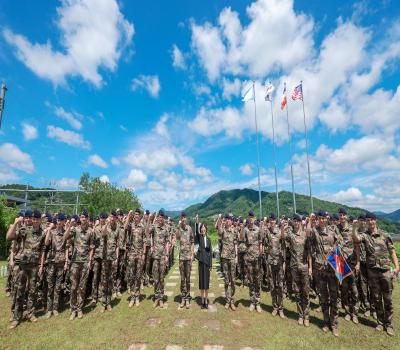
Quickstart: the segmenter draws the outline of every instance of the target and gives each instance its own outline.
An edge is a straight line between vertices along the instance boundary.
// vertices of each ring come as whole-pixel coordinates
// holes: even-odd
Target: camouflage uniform
[[[338,309],[337,305],[338,295],[338,280],[332,267],[328,264],[327,259],[330,253],[331,248],[337,239],[337,233],[332,225],[324,228],[317,227],[312,229],[311,234],[311,241],[313,260],[313,271],[315,274],[316,280],[316,284],[320,298],[320,301],[324,319],[325,326],[336,328],[338,327]]]
[[[147,285],[152,282],[152,262],[151,245],[150,238],[147,234],[145,240],[145,257],[143,269],[144,279],[143,285]],[[143,222],[145,229],[149,224],[150,226],[149,220],[151,219],[147,219],[143,218]]]
[[[129,286],[131,298],[135,299],[139,298],[141,282],[143,270],[145,242],[146,242],[145,225],[141,222],[138,224],[132,222],[129,227],[128,234],[128,247],[127,253],[128,257],[129,279]]]
[[[70,229],[74,247],[70,271],[71,287],[70,304],[71,312],[82,312],[82,307],[83,309],[86,293],[87,281],[89,273],[89,266],[88,264],[89,252],[94,249],[94,241],[92,228],[88,227],[84,229],[82,226],[77,226]]]
[[[285,243],[279,227],[275,225],[274,229],[266,230],[265,238],[265,242],[267,258],[267,263],[270,267],[272,277],[271,282],[271,289],[272,305],[275,311],[283,311],[283,298],[284,276],[284,265]]]
[[[165,260],[168,258],[168,253],[166,249],[169,242],[169,231],[165,224],[161,226],[158,224],[154,224],[150,229],[150,233],[152,237],[153,246],[152,247],[153,251],[152,255],[153,259],[152,273],[154,281],[154,295],[155,301],[163,301],[164,297],[164,286],[165,270],[169,261]]]
[[[97,303],[101,296],[99,293],[99,288],[101,276],[102,261],[104,257],[104,240],[102,235],[102,231],[105,226],[100,224],[95,226],[93,230],[93,237],[94,247],[93,262],[92,271],[93,269],[92,290],[91,297],[93,302]]]
[[[287,237],[288,248],[290,251],[290,265],[297,308],[298,313],[300,318],[304,320],[309,320],[309,278],[308,271],[309,241],[304,230],[301,227],[297,232],[294,230],[289,233]]]
[[[357,316],[359,307],[359,300],[358,295],[357,282],[355,272],[344,279],[341,286],[341,294],[342,302],[345,307],[346,313],[352,317]],[[352,237],[352,229],[347,222],[342,226],[340,223],[337,227],[341,236],[340,245],[343,255],[352,271],[354,272],[356,263],[357,262],[355,248]]]
[[[112,271],[115,271],[119,260],[118,261],[117,250],[121,232],[121,228],[119,224],[115,223],[116,224],[107,225],[103,232],[104,248],[104,256],[102,260],[101,275],[100,286],[101,302],[104,307],[106,307],[111,304],[111,299],[113,288]]]
[[[20,322],[22,318],[24,303],[27,297],[26,310],[29,318],[34,316],[37,291],[36,286],[38,267],[41,256],[44,252],[45,247],[44,244],[45,235],[40,227],[36,230],[31,226],[22,226],[16,230],[16,239],[17,243],[20,248],[15,256],[14,260],[18,267],[16,278],[16,296],[14,312],[14,320]]]
[[[364,311],[369,311],[371,308],[370,297],[369,293],[368,280],[368,270],[366,262],[366,256],[365,243],[361,241],[360,246],[360,271],[357,280],[357,285],[360,303],[362,303],[362,307],[364,308]],[[358,234],[362,235],[361,234],[365,233],[365,229],[362,231],[358,230]]]
[[[246,244],[246,250],[245,261],[247,268],[249,287],[250,302],[255,306],[260,305],[260,279],[259,268],[260,246],[262,243],[262,238],[260,228],[253,224],[251,228],[249,226],[245,227],[243,231]]]
[[[47,282],[48,286],[47,293],[47,312],[59,311],[59,303],[64,275],[64,270],[66,259],[66,243],[64,239],[64,229],[54,228],[49,233],[50,237],[47,243],[48,250],[47,261]]]
[[[113,292],[116,293],[120,293],[121,291],[125,275],[126,265],[126,233],[123,226],[117,222],[116,224],[118,227],[119,234],[118,243],[119,253],[118,260],[113,265],[112,270]]]
[[[224,274],[225,295],[227,304],[231,304],[234,303],[235,287],[236,256],[235,246],[237,245],[238,239],[238,232],[234,226],[230,226],[229,228],[220,228],[219,233],[221,240],[222,251],[221,254],[221,260],[222,270]]]
[[[192,228],[187,224],[184,229],[180,224],[177,230],[177,239],[180,243],[179,262],[180,273],[181,279],[181,284],[180,288],[182,300],[190,303],[191,298],[190,293],[190,277],[192,265],[192,247],[194,243],[194,236]]]
[[[389,234],[378,228],[377,232],[370,232],[369,230],[364,234],[360,234],[361,242],[365,244],[366,259],[366,263],[368,267],[368,282],[371,292],[372,303],[376,309],[378,325],[383,325],[386,329],[391,328],[393,329],[393,304],[392,300],[393,284],[393,278],[391,274],[390,267],[391,255],[395,248],[394,247],[393,242]]]
[[[238,272],[238,277],[243,285],[247,285],[247,275],[245,259],[246,249],[246,244],[244,240],[243,241],[239,239],[238,244],[238,268],[237,266]]]

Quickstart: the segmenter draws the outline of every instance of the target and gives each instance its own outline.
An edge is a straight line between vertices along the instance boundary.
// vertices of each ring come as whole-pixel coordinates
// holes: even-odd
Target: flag
[[[327,259],[328,262],[333,269],[341,285],[345,278],[353,273],[342,254],[340,249],[338,245],[336,243],[331,247],[331,252]]]
[[[255,100],[254,87],[254,83],[251,83],[244,91],[244,93],[242,93],[242,101],[244,102],[252,100]]]
[[[287,103],[286,92],[286,83],[284,83],[284,89],[282,95],[281,105],[281,109],[282,111],[285,107]]]
[[[272,101],[272,93],[275,89],[275,88],[270,81],[266,86],[265,102],[266,101]]]
[[[295,87],[292,94],[292,98],[293,100],[297,100],[298,99],[303,100],[302,85],[303,84],[299,84],[299,85]]]

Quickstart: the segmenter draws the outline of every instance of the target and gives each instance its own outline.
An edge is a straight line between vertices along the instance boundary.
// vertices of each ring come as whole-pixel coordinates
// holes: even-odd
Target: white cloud
[[[9,143],[3,143],[0,147],[0,161],[4,162],[8,166],[14,169],[20,170],[29,173],[33,173],[35,169],[33,162],[30,155],[20,150],[15,144]],[[8,172],[9,175],[13,173]]]
[[[130,152],[124,157],[124,161],[131,166],[140,167],[145,169],[154,170],[160,170],[169,168],[174,167],[178,164],[178,160],[175,153],[173,149],[169,148],[163,148],[159,149],[150,150],[147,152],[144,150],[134,150]]]
[[[233,80],[228,80],[230,79],[223,78],[222,83],[223,95],[222,93],[223,98],[230,101],[232,97],[239,96],[241,91],[242,87],[241,81],[237,78]]]
[[[114,157],[111,158],[111,163],[115,166],[119,165],[120,164],[120,160],[118,158]]]
[[[156,75],[140,75],[132,80],[131,89],[134,91],[143,89],[147,91],[153,98],[158,98],[161,87],[158,76]]]
[[[248,176],[252,175],[253,171],[253,168],[251,164],[247,163],[248,164],[241,165],[239,169],[242,175],[244,175]]]
[[[127,178],[123,181],[124,185],[130,188],[139,189],[143,187],[146,183],[147,181],[147,177],[145,173],[142,170],[138,169],[131,169]]]
[[[159,135],[166,138],[169,138],[169,134],[167,125],[166,124],[169,118],[169,115],[167,114],[163,114],[160,118],[155,127],[155,132]]]
[[[79,76],[98,87],[102,85],[103,79],[98,70],[106,69],[112,71],[116,71],[117,63],[124,49],[131,44],[134,33],[134,26],[125,19],[116,0],[104,0],[100,1],[86,0],[64,0],[57,9],[57,17],[56,24],[61,34],[61,41],[56,45],[61,47],[60,51],[54,50],[49,40],[46,44],[32,43],[22,35],[16,34],[7,28],[2,32],[7,43],[15,48],[17,58],[21,61],[39,77],[49,80],[55,85],[64,84],[67,77]]]
[[[50,125],[48,125],[47,128],[47,136],[60,142],[65,143],[71,146],[86,149],[90,149],[91,146],[89,142],[84,139],[83,135],[79,134],[75,132]]]
[[[162,190],[163,188],[163,187],[159,182],[155,181],[150,181],[148,184],[148,189],[151,190]]]
[[[54,107],[55,113],[58,117],[66,121],[70,124],[70,126],[77,130],[79,130],[82,128],[82,124],[81,121],[76,118],[76,114],[75,113],[75,117],[73,113],[65,111],[62,107]]]
[[[15,173],[15,172],[8,167],[6,166],[0,166],[0,183],[4,184],[7,183],[11,183],[16,181],[20,179],[19,178]]]
[[[361,199],[363,198],[362,192],[357,188],[355,187],[351,187],[346,190],[342,190],[332,195],[332,199],[336,202],[341,203],[345,203],[345,204],[357,202]]]
[[[221,172],[226,174],[230,173],[230,168],[228,166],[222,165],[220,167]]]
[[[99,167],[102,168],[107,168],[108,166],[108,165],[99,155],[95,154],[91,155],[90,155],[88,159],[88,164],[94,165]]]
[[[67,178],[65,177],[54,181],[54,185],[57,187],[62,188],[71,188],[75,189],[78,188],[79,184],[79,180],[71,178]]]
[[[179,69],[185,70],[187,68],[186,65],[185,59],[181,51],[177,46],[175,43],[172,48],[172,57],[173,63],[172,63],[174,68]]]
[[[106,175],[101,175],[103,176],[99,176],[101,177],[99,178],[101,182],[106,183],[110,183],[110,180],[108,176]]]
[[[28,141],[36,139],[38,136],[38,131],[36,127],[32,125],[25,122],[21,123],[22,128],[22,132],[25,140]]]

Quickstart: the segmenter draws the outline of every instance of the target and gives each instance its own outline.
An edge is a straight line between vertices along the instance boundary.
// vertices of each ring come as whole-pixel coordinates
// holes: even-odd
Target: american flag
[[[292,95],[292,100],[296,100],[298,99],[303,100],[302,85],[303,84],[300,84],[294,88]]]

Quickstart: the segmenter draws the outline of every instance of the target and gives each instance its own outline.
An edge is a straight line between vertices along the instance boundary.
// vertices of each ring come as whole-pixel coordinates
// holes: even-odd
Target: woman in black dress
[[[201,309],[205,309],[204,308],[208,309],[208,293],[210,277],[210,273],[212,266],[212,250],[211,241],[207,235],[207,226],[204,224],[198,222],[198,216],[196,216],[196,222],[195,226],[196,236],[196,245],[197,249],[196,258],[198,260],[199,272],[199,288],[201,293],[202,303]]]

